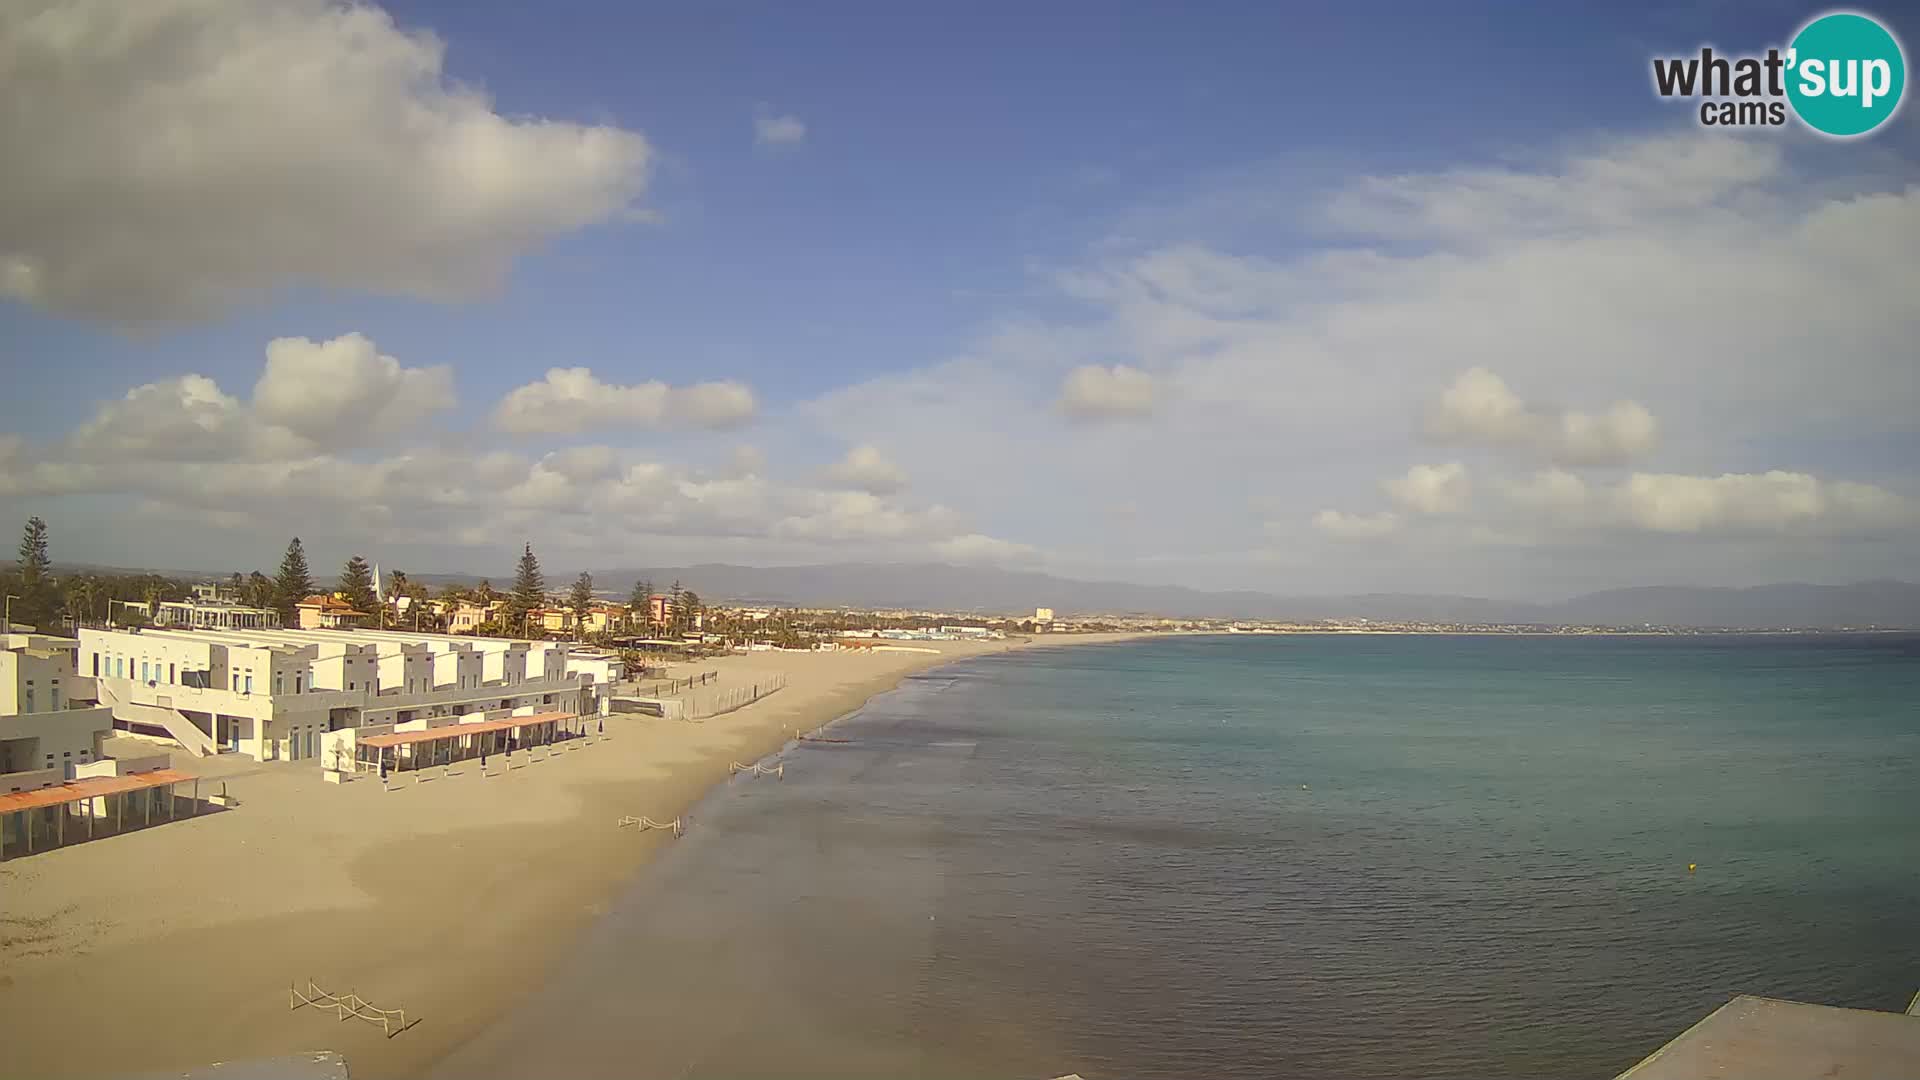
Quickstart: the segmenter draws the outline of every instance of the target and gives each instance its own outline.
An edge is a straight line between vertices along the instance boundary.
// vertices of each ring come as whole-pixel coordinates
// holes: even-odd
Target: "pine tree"
[[[651,604],[654,593],[652,584],[650,580],[643,579],[636,581],[630,596],[630,620],[638,629],[651,629]]]
[[[377,613],[379,601],[374,588],[371,566],[358,554],[350,558],[344,566],[340,581],[340,591],[353,610],[371,616]]]
[[[291,541],[284,555],[274,582],[273,598],[284,627],[294,627],[297,623],[297,605],[315,590],[308,566],[302,543],[296,535]]]
[[[14,618],[42,629],[53,616],[56,608],[46,525],[39,516],[30,517],[24,529],[18,555],[17,589],[19,598],[12,608]]]
[[[583,570],[573,583],[569,596],[569,606],[575,615],[577,635],[585,636],[589,612],[594,603],[593,580],[589,572]]]
[[[699,595],[690,588],[681,593],[675,615],[683,634],[699,629],[701,625],[702,604]]]
[[[507,605],[507,624],[509,633],[528,631],[526,620],[529,612],[543,606],[545,601],[545,582],[537,558],[532,551],[530,542],[525,545],[517,569],[515,583]]]
[[[253,570],[248,576],[242,588],[242,603],[248,606],[265,608],[274,606],[274,582],[257,570]]]

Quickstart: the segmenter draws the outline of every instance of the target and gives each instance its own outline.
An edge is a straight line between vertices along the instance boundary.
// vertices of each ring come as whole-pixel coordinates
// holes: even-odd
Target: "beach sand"
[[[477,761],[425,782],[405,773],[389,791],[373,778],[327,785],[315,764],[175,757],[189,771],[223,778],[234,809],[0,863],[0,1076],[34,1077],[113,1075],[330,1048],[344,1054],[356,1078],[414,1075],[535,988],[619,889],[672,834],[615,827],[623,815],[675,819],[728,776],[729,762],[754,762],[928,667],[1014,648],[1112,642],[1130,635],[1056,635],[1023,642],[912,642],[939,652],[742,653],[676,667],[673,675],[718,671],[711,695],[783,674],[786,687],[754,705],[699,723],[622,714],[607,717],[607,739],[509,770],[496,757],[483,777]],[[380,1008],[400,1008],[420,1022],[391,1040],[375,1025],[289,1006],[288,986],[310,980],[334,994],[357,993]]]

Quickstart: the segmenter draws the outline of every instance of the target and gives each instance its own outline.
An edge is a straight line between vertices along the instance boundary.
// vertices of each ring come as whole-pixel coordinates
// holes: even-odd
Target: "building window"
[[[177,681],[175,673],[175,665],[171,663],[168,666],[168,681],[170,684]]]
[[[30,687],[25,690],[24,699],[24,707],[23,712],[27,713],[31,713],[35,711],[34,690]]]
[[[247,674],[244,679],[244,691],[250,694],[253,689],[253,678],[251,674]]]
[[[295,679],[295,694],[303,692],[303,675],[296,674]]]
[[[60,688],[56,687],[51,690],[51,709],[58,711],[61,707],[61,693]]]

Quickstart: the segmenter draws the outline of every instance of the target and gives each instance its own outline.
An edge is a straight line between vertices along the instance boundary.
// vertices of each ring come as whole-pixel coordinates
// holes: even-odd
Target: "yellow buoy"
[[[1695,872],[1696,868],[1696,864],[1692,863],[1689,863],[1687,869],[1690,874]]]

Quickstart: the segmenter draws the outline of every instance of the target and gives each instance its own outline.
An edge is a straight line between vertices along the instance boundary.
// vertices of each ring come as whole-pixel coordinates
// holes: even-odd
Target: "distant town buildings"
[[[362,626],[372,617],[371,613],[357,611],[346,601],[332,595],[312,595],[297,604],[298,628],[302,630],[325,629],[348,629]]]

